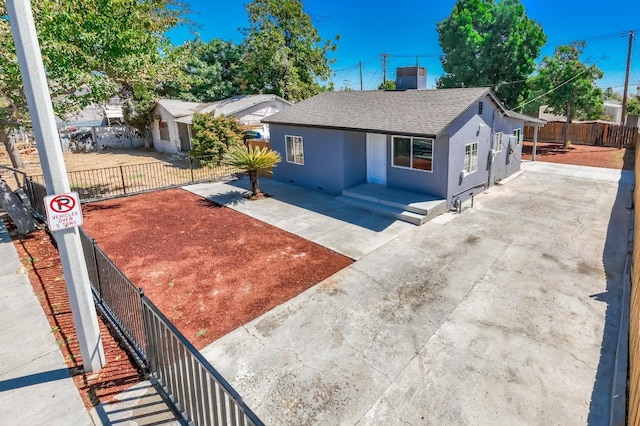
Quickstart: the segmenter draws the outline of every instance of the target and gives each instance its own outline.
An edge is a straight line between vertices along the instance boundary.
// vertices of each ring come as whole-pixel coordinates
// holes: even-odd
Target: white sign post
[[[56,231],[69,228],[81,226],[83,223],[83,219],[81,210],[81,206],[77,192],[68,192],[70,193],[50,195],[44,197],[45,208],[47,215],[47,222],[49,227],[52,231]]]
[[[54,204],[56,209],[64,210],[71,202],[71,198],[67,198],[70,188],[61,148],[52,104],[38,40],[30,1],[20,0],[5,0],[6,8],[19,64],[40,160],[48,194],[61,194],[66,198],[59,198]],[[78,228],[73,226],[69,228],[52,229],[58,247],[81,354],[84,372],[97,372],[106,364],[98,320],[90,286],[88,273]],[[75,218],[75,216],[64,214],[69,212],[61,211],[61,218]],[[77,198],[74,207],[79,205]],[[2,37],[7,37],[3,32]]]

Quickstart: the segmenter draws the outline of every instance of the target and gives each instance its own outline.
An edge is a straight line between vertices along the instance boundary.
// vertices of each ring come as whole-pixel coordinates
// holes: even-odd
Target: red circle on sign
[[[76,203],[75,199],[69,196],[65,195],[59,195],[51,200],[49,204],[50,208],[57,213],[65,213],[71,210],[75,207]]]

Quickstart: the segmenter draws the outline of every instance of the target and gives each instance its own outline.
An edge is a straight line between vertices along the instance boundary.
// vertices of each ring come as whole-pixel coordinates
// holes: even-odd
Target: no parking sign
[[[83,221],[80,202],[77,192],[71,192],[69,193],[44,196],[45,209],[47,213],[47,221],[49,228],[53,231],[74,227],[81,226]]]

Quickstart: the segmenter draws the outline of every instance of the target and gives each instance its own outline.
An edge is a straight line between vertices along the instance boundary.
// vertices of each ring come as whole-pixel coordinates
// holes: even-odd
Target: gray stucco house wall
[[[366,182],[366,134],[361,132],[313,128],[298,126],[283,126],[275,124],[271,126],[271,148],[282,155],[282,161],[273,171],[273,177],[277,180],[337,195],[344,189],[362,183]],[[304,164],[298,164],[287,161],[286,152],[286,136],[293,136],[302,137],[304,157]]]
[[[274,115],[267,120],[271,128],[271,147],[282,154],[283,160],[273,171],[273,179],[337,195],[347,188],[370,181],[368,173],[368,133],[386,140],[384,151],[384,185],[390,188],[404,190],[439,197],[447,200],[448,207],[452,207],[456,201],[462,201],[516,172],[520,169],[522,143],[513,133],[518,128],[523,135],[525,117],[517,114],[510,115],[489,89],[442,89],[433,91],[324,93],[294,106],[284,113]],[[433,140],[431,170],[420,170],[393,165],[393,136],[428,139]],[[287,136],[301,138],[305,164],[297,164],[287,161]],[[465,159],[470,157],[467,151],[473,151],[477,167],[474,172],[465,172]],[[368,111],[382,111],[381,115],[372,119],[364,114]],[[502,143],[497,145],[496,134],[502,134]]]

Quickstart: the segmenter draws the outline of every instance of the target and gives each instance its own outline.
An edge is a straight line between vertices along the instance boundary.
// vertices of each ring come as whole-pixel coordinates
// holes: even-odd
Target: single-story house
[[[259,94],[238,96],[211,103],[197,103],[178,100],[164,99],[157,101],[152,110],[154,120],[151,124],[151,130],[154,146],[159,151],[175,153],[182,151],[186,152],[191,149],[192,128],[191,130],[193,114],[198,113],[213,113],[217,116],[236,117],[243,124],[258,132],[265,139],[269,139],[269,130],[268,125],[263,125],[261,120],[277,112],[284,111],[291,103],[273,94]]]
[[[273,179],[337,195],[350,188],[365,183],[373,183],[394,189],[429,195],[446,200],[448,208],[520,170],[524,125],[542,126],[546,121],[507,110],[490,89],[484,88],[453,89],[390,91],[352,91],[326,92],[296,104],[286,110],[262,120],[270,125],[272,149],[281,153],[284,160],[273,171]]]

